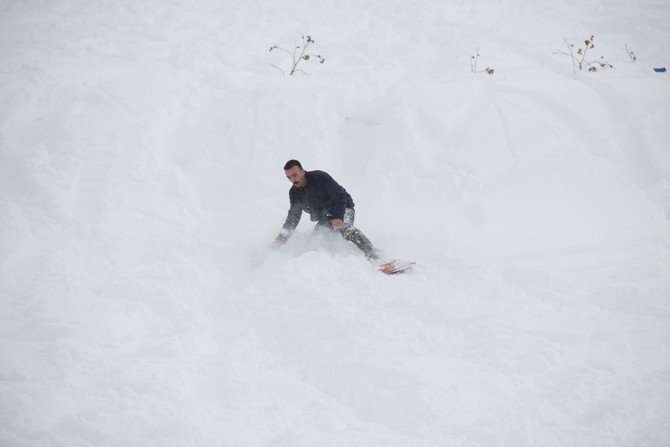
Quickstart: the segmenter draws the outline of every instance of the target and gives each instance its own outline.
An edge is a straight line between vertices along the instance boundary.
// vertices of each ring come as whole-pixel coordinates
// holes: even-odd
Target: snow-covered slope
[[[668,237],[670,210],[670,77],[652,69],[669,65],[670,8],[662,1],[423,1],[367,0],[329,2],[113,1],[0,2],[0,444],[4,446],[270,446],[567,446],[662,446],[670,443],[670,354]],[[416,259],[413,273],[389,277],[376,272],[355,248],[341,240],[313,240],[307,217],[281,251],[268,249],[288,211],[288,186],[281,166],[294,157],[308,169],[324,169],[348,189],[356,202],[357,224],[388,256]],[[286,69],[289,59],[271,45],[287,46],[308,33],[326,62],[302,61],[308,75],[284,76],[270,64]],[[603,58],[615,67],[593,73],[573,70],[564,39],[578,47],[594,34],[593,59]],[[494,75],[471,73],[471,57],[479,51],[478,69],[494,68]]]

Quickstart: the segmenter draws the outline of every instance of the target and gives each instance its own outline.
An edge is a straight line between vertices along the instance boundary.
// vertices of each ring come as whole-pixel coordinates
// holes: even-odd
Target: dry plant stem
[[[474,56],[472,56],[470,61],[471,69],[472,73],[477,73],[477,66],[479,55],[479,46],[476,51]]]
[[[292,69],[290,74],[293,75],[296,71],[300,71],[304,74],[306,74],[303,70],[297,69],[297,66],[300,60],[302,60],[304,57],[307,46],[304,35],[302,38],[302,47],[301,45],[302,50],[300,55],[296,60],[296,51],[298,47],[296,42],[293,57],[293,64]]]
[[[296,41],[294,44],[294,49],[293,53],[282,47],[275,46],[274,48],[281,50],[288,54],[292,60],[292,64],[291,68],[290,75],[292,75],[297,71],[307,74],[302,70],[297,68],[298,63],[304,56],[304,54],[306,49],[305,40],[303,36],[303,41],[302,50],[300,56],[296,58],[296,52],[299,47]],[[281,68],[273,64],[270,64],[279,70],[282,74],[286,74]]]
[[[277,49],[286,53],[291,59],[291,67],[290,76],[297,72],[300,72],[306,75],[308,74],[304,70],[297,68],[301,60],[308,60],[312,57],[317,57],[320,63],[324,63],[325,59],[319,55],[314,55],[306,54],[307,47],[315,42],[310,36],[302,36],[302,45],[298,45],[297,41],[294,42],[293,53],[285,48],[274,45],[270,49],[270,51]],[[279,70],[285,76],[285,72],[278,66],[271,63],[270,65]],[[298,54],[298,49],[301,49],[300,54]]]
[[[582,70],[588,50],[590,48],[592,48],[592,46],[590,47],[588,46],[590,45],[586,44],[583,51],[581,60],[579,62],[579,69]],[[587,62],[588,65],[592,65],[591,64]]]
[[[559,53],[561,54],[565,54],[570,56],[572,60],[573,68],[576,72],[576,58],[572,50],[572,47],[567,40],[568,39],[563,39],[568,49],[569,53],[569,54],[561,52]],[[581,65],[579,66],[580,70],[581,70]]]
[[[573,50],[574,45],[570,44],[565,38],[563,39],[568,49],[567,53],[559,50],[555,51],[554,54],[570,56],[573,64],[573,70],[576,72],[577,67],[581,70],[588,67],[589,72],[596,72],[598,64],[602,68],[612,68],[614,67],[610,64],[601,56],[600,60],[588,61],[586,57],[588,50],[594,48],[594,36],[592,36],[584,41],[584,48],[579,48],[575,53]],[[581,58],[577,56],[578,54]]]
[[[295,68],[295,55],[289,52],[289,51],[282,47],[275,46],[274,48],[281,50],[287,53],[293,60],[293,68]],[[281,68],[274,64],[272,64],[270,65],[277,69],[283,74],[281,75],[285,75],[285,73]],[[292,70],[291,75],[293,72]]]
[[[577,57],[575,55],[572,48],[573,47],[564,37],[564,41],[568,49],[568,53],[560,51],[555,52],[558,54],[570,56],[573,64],[573,69],[577,69],[582,70],[583,65],[587,50],[588,46],[584,49],[581,60]],[[578,54],[582,52],[580,51]]]
[[[488,67],[481,71],[477,70],[478,59],[480,55],[479,54],[479,48],[477,48],[475,55],[471,56],[470,62],[471,68],[472,73],[476,73],[474,74],[486,72],[487,74],[491,75],[495,72],[492,68]]]

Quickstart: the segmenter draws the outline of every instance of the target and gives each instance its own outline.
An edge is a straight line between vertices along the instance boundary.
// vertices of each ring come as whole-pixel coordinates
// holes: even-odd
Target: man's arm
[[[302,208],[297,200],[289,193],[291,205],[286,219],[280,231],[273,244],[274,245],[280,245],[287,241],[289,237],[293,234],[301,218],[302,214]]]
[[[325,172],[324,181],[327,193],[332,198],[331,212],[333,220],[341,220],[343,219],[348,199],[348,195],[345,189],[340,185],[328,174]]]

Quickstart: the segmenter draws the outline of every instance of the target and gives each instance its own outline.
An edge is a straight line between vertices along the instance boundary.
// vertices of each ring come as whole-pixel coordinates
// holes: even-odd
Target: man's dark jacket
[[[279,238],[285,239],[295,230],[300,220],[303,211],[309,213],[311,221],[325,221],[335,219],[343,219],[345,208],[354,208],[354,203],[351,197],[344,188],[337,183],[328,173],[318,170],[306,172],[307,184],[302,188],[292,186],[289,191],[290,208]]]

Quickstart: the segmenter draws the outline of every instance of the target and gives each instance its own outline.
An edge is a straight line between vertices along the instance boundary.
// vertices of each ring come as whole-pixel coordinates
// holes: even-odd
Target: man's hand
[[[276,239],[270,244],[270,248],[274,250],[275,250],[282,246],[282,245],[286,242],[280,239]]]
[[[334,230],[338,230],[342,228],[343,226],[343,220],[341,219],[333,219],[331,222],[332,226]]]

